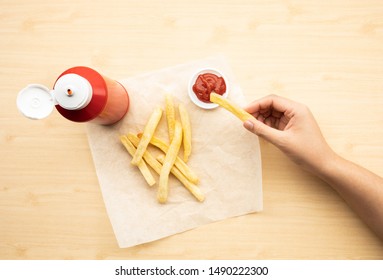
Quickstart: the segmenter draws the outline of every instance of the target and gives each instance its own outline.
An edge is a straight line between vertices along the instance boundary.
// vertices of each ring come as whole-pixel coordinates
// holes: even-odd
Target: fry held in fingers
[[[149,186],[153,186],[156,182],[153,176],[148,168],[146,164],[143,160],[140,160],[140,161],[137,166],[145,179]],[[131,156],[132,156],[135,154],[136,150],[135,146],[132,144],[126,136],[122,136],[121,135],[120,140],[124,146]]]
[[[162,110],[160,107],[156,107],[156,108],[151,115],[146,125],[145,126],[141,140],[139,144],[131,162],[134,165],[138,165],[141,160],[144,153],[153,135],[162,116]]]
[[[183,132],[183,139],[184,157],[184,161],[187,162],[189,157],[191,153],[192,146],[191,141],[191,125],[189,115],[186,109],[183,104],[179,104],[179,111]]]
[[[164,160],[163,166],[161,170],[157,198],[160,203],[166,203],[168,196],[169,188],[168,184],[169,176],[170,171],[173,166],[178,154],[181,145],[182,139],[182,127],[180,123],[176,121],[175,127],[174,136]]]
[[[221,96],[222,95],[220,95],[213,92],[210,95],[210,101],[219,105],[232,113],[244,122],[245,121],[250,119],[254,119],[254,117],[243,109],[237,105]]]

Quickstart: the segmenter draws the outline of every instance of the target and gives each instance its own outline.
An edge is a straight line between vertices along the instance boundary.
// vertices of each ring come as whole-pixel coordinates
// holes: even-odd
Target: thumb
[[[281,136],[281,131],[278,130],[270,127],[262,122],[255,119],[249,119],[244,122],[243,125],[246,129],[255,134],[274,144],[276,144],[282,135]]]

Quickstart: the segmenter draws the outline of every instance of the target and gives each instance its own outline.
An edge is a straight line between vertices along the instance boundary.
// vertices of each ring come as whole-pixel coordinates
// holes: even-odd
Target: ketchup
[[[223,78],[211,73],[206,73],[204,74],[200,74],[197,78],[195,83],[192,88],[194,92],[199,100],[206,103],[210,103],[210,95],[212,91],[220,95],[223,95],[226,91],[226,84]]]

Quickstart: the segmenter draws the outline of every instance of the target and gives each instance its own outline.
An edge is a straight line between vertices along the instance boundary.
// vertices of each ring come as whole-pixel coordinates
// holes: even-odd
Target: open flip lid
[[[29,85],[19,92],[17,99],[17,106],[20,112],[25,116],[31,119],[41,119],[45,118],[50,115],[54,107],[55,103],[53,96],[48,88],[42,85],[36,84]]]

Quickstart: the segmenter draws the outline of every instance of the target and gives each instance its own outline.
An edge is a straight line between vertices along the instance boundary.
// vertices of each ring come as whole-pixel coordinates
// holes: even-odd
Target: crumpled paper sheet
[[[260,211],[263,207],[261,158],[258,138],[244,129],[240,120],[222,108],[207,110],[199,108],[189,99],[187,91],[189,80],[193,74],[201,68],[210,67],[218,69],[225,74],[230,91],[228,98],[240,105],[244,105],[243,95],[228,64],[223,57],[219,56],[176,66],[125,79],[120,81],[128,91],[130,99],[130,109],[125,118],[113,126],[106,126],[87,124],[88,137],[105,205],[120,248],[129,247],[156,240],[206,224],[232,217]],[[182,102],[189,112],[192,128],[192,154],[187,164],[198,174],[200,181],[199,186],[207,198],[203,203],[198,202],[174,177],[169,180],[170,188],[167,204],[159,204],[156,199],[157,185],[149,187],[144,180],[139,170],[130,164],[131,157],[120,142],[119,136],[131,132],[136,133],[141,132],[149,116],[156,106],[160,105],[164,108],[165,100],[164,93],[172,93],[175,105]],[[168,132],[164,113],[156,133],[158,137],[168,140]],[[158,175],[153,171],[154,175],[158,182]]]

